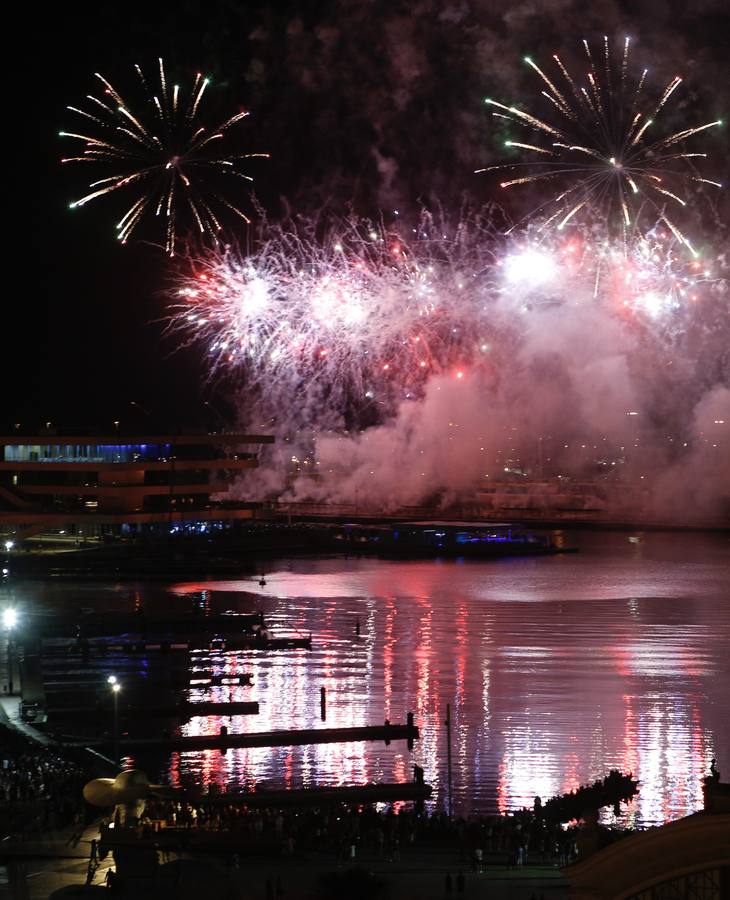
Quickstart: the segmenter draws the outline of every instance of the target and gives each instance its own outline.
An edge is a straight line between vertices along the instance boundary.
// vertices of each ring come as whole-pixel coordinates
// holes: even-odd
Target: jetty
[[[291,729],[272,731],[229,734],[223,726],[219,734],[211,735],[179,736],[122,737],[119,742],[121,751],[190,752],[213,750],[225,751],[229,749],[261,747],[281,747],[333,743],[383,741],[386,745],[395,740],[407,740],[410,748],[419,735],[419,728],[412,724],[412,717],[410,713],[408,725],[387,723],[379,726],[364,726],[318,729]],[[93,748],[107,746],[108,741],[93,740],[81,742],[75,741],[66,743]]]
[[[69,656],[80,657],[120,654],[176,653],[200,650],[218,651],[235,650],[261,650],[265,651],[297,649],[312,649],[312,635],[307,636],[274,638],[257,632],[253,634],[241,634],[228,636],[200,637],[193,639],[178,639],[174,640],[160,639],[131,640],[125,639],[93,640],[70,640],[65,643],[57,643],[51,647],[44,647],[44,655],[49,656],[54,650],[57,657],[64,652]]]
[[[48,673],[44,670],[43,684],[46,692],[71,690],[86,691],[94,691],[107,688],[108,675],[113,674],[123,679],[143,680],[145,686],[157,686],[156,681],[162,681],[166,685],[184,688],[188,686],[198,687],[219,686],[251,686],[254,673],[217,673],[209,671],[191,671],[187,669],[179,675],[173,674],[163,679],[151,678],[149,668],[124,669],[118,666],[110,674],[109,667],[105,666],[102,671],[96,672],[82,670],[78,671]]]
[[[380,802],[411,801],[426,801],[432,796],[432,786],[419,782],[405,782],[403,783],[378,783],[362,785],[313,787],[287,790],[264,790],[251,793],[236,793],[213,795],[209,794],[196,797],[195,801],[209,806],[238,804],[253,808],[273,808],[319,806],[334,804],[360,804]]]
[[[264,627],[263,612],[247,614],[229,613],[206,614],[202,612],[185,614],[173,613],[107,613],[103,615],[81,613],[74,616],[52,616],[34,615],[32,625],[34,633],[42,637],[90,637],[120,635],[138,635],[144,638],[150,635],[180,636],[198,634],[204,632],[215,634],[238,633]]]
[[[182,702],[141,706],[133,705],[119,706],[118,717],[123,720],[152,719],[187,719],[197,716],[220,716],[255,715],[259,713],[259,703],[255,701],[235,701],[225,702],[204,701],[197,703]],[[52,707],[47,711],[51,719],[86,719],[90,716],[111,719],[112,713],[108,703],[89,706]]]

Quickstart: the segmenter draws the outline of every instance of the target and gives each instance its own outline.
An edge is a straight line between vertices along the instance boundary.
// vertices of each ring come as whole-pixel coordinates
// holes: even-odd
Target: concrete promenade
[[[329,872],[343,872],[355,865],[366,869],[385,880],[390,897],[405,900],[442,900],[447,897],[498,900],[558,900],[567,899],[567,885],[557,868],[538,865],[506,870],[502,859],[487,854],[482,873],[471,872],[468,862],[460,864],[457,851],[452,847],[431,846],[427,848],[404,848],[396,862],[370,852],[346,864],[329,853],[304,853],[282,858],[241,857],[239,869],[232,869],[227,861],[212,855],[192,857],[188,854],[171,854],[167,865],[161,867],[156,884],[156,897],[176,896],[177,900],[190,896],[205,896],[206,883],[216,882],[223,891],[216,890],[216,899],[267,900],[269,896],[278,896],[292,900],[315,900],[319,895],[320,875]],[[0,895],[16,900],[47,900],[56,890],[86,883],[91,840],[98,837],[98,828],[90,827],[76,845],[69,842],[70,832],[40,841],[26,841],[21,852],[12,853],[21,869],[14,877],[15,885],[8,884],[8,848],[0,851]],[[113,863],[111,853],[95,871],[92,884],[102,886]],[[183,885],[179,884],[175,871],[179,859],[187,869]],[[457,875],[460,870],[465,874],[464,894],[457,893]],[[283,892],[279,895],[267,893],[267,880],[276,890],[277,878]],[[446,891],[447,872],[452,875],[452,891]],[[120,896],[133,897],[134,893],[126,892]]]

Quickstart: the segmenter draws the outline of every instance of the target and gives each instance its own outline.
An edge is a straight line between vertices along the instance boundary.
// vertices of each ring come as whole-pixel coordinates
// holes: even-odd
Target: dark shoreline
[[[218,537],[203,535],[117,542],[70,549],[16,551],[8,560],[11,577],[26,580],[137,580],[166,581],[195,578],[222,578],[258,575],[274,560],[292,557],[319,559],[360,558],[378,558],[389,561],[434,560],[459,560],[488,562],[575,552],[568,537],[575,532],[683,533],[730,536],[730,527],[703,527],[688,525],[641,525],[626,523],[557,522],[521,523],[515,527],[544,539],[562,535],[561,541],[545,546],[515,547],[484,554],[452,551],[438,552],[428,548],[398,552],[379,551],[356,543],[323,539],[323,534],[340,522],[314,522],[310,519],[288,524],[277,522],[262,523]],[[359,518],[363,527],[393,524],[392,520]],[[489,526],[490,522],[480,521],[479,526]]]

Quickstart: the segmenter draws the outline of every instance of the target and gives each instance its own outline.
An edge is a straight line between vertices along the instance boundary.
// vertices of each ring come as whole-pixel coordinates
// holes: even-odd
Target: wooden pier
[[[203,701],[199,703],[172,703],[141,706],[131,705],[120,706],[118,715],[121,720],[148,719],[187,719],[197,716],[221,716],[254,715],[259,714],[259,703],[255,701],[235,701],[225,702]],[[111,719],[112,712],[108,702],[91,706],[59,707],[52,707],[47,711],[50,719],[85,719],[90,716]]]
[[[260,747],[281,747],[333,743],[372,741],[382,741],[387,744],[395,740],[406,740],[410,744],[420,736],[418,727],[411,724],[383,724],[385,725],[321,729],[285,730],[231,734],[226,731],[215,735],[143,737],[136,738],[122,737],[119,742],[121,751],[185,752]],[[85,741],[82,745],[93,748],[107,745],[108,741]]]
[[[155,639],[121,640],[122,639],[69,641],[53,646],[45,646],[43,653],[46,658],[58,657],[62,655],[85,658],[84,657],[119,654],[179,654],[183,652],[241,650],[256,650],[269,651],[295,649],[312,649],[312,635],[304,637],[268,637],[257,634],[237,634],[224,637],[208,637],[202,636],[192,639],[179,639],[175,640]]]
[[[93,637],[132,634],[145,638],[152,635],[170,635],[181,636],[208,632],[212,634],[237,634],[257,627],[264,627],[263,613],[240,614],[232,613],[218,613],[206,614],[202,611],[198,613],[181,614],[177,613],[109,613],[102,615],[80,614],[76,616],[33,616],[33,633],[41,637]]]
[[[161,681],[163,686],[207,688],[213,686],[252,686],[253,673],[216,673],[209,671],[196,671],[187,669],[178,676],[172,674],[164,678],[149,677],[153,675],[166,673],[150,673],[149,669],[124,670],[116,666],[113,673],[122,681],[141,682],[146,687],[152,686],[157,687]],[[105,690],[108,686],[109,666],[100,672],[44,673],[43,683],[46,693],[57,691],[71,691],[88,692]]]
[[[360,785],[315,787],[287,790],[265,790],[242,794],[241,793],[199,796],[191,799],[204,805],[244,805],[250,808],[273,808],[319,806],[344,803],[354,804],[403,801],[426,801],[432,796],[432,786],[417,782],[385,783]]]

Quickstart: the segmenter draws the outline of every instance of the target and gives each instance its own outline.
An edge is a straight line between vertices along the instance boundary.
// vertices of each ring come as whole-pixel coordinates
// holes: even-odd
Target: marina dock
[[[255,715],[259,713],[259,703],[255,701],[223,702],[203,701],[199,703],[178,703],[160,704],[145,706],[128,705],[119,707],[119,716],[120,720],[141,719],[187,719],[197,716],[220,716]],[[58,719],[86,719],[91,716],[107,719],[112,719],[111,706],[107,703],[103,705],[66,707],[53,707],[49,712],[54,721]]]
[[[220,733],[216,735],[142,737],[138,738],[122,737],[119,742],[121,751],[192,752],[215,749],[222,751],[238,748],[292,746],[347,742],[382,741],[387,744],[395,740],[407,740],[410,744],[420,736],[418,727],[411,724],[384,724],[386,725],[320,729],[294,729],[236,734]],[[83,741],[83,746],[94,748],[107,746],[109,741]],[[80,741],[73,744],[81,745]]]
[[[85,691],[97,691],[108,687],[107,680],[110,673],[124,678],[144,678],[146,684],[163,682],[164,684],[184,688],[190,686],[200,688],[212,686],[251,686],[253,678],[253,673],[217,673],[210,671],[195,671],[186,666],[184,671],[168,675],[165,671],[150,671],[148,667],[130,669],[115,665],[113,673],[106,667],[98,672],[84,670],[68,672],[44,672],[43,682],[46,693],[68,690]]]
[[[143,654],[150,653],[161,654],[187,652],[198,650],[266,650],[312,649],[312,635],[304,637],[268,637],[257,634],[236,634],[224,637],[207,637],[199,636],[193,639],[153,639],[125,640],[121,639],[69,641],[65,643],[57,643],[52,647],[43,648],[47,656],[54,650],[56,656],[64,653],[69,656],[81,657],[104,654],[108,656],[115,653],[128,654]]]
[[[138,635],[142,640],[150,636],[178,636],[198,634],[206,632],[213,634],[239,634],[243,631],[250,631],[257,627],[264,627],[263,613],[240,614],[234,613],[211,614],[199,613],[177,614],[117,613],[112,612],[102,615],[80,614],[76,616],[49,616],[37,615],[33,617],[32,626],[34,633],[42,637],[93,637],[117,635]]]

